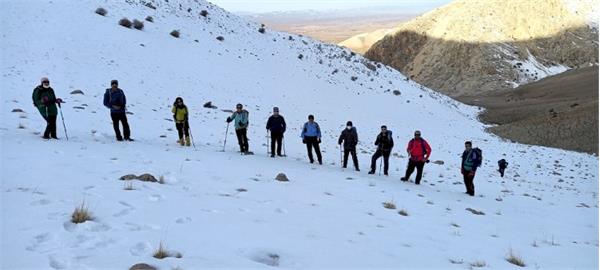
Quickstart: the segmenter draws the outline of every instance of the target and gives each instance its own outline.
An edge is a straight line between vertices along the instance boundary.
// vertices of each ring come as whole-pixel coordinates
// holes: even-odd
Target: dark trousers
[[[52,137],[53,138],[57,138],[56,128],[56,124],[57,116],[55,115],[50,115],[52,116],[42,117],[46,120],[47,124],[47,125],[44,132],[44,138],[48,138]]]
[[[475,175],[469,175],[469,172],[463,172],[463,178],[466,189],[467,194],[474,196],[475,190],[474,183],[474,179]]]
[[[408,180],[411,175],[414,172],[415,166],[417,170],[415,181],[416,184],[420,184],[421,178],[422,178],[423,168],[425,163],[426,162],[422,161],[409,160],[409,161],[405,175],[405,179]]]
[[[371,171],[374,172],[376,171],[376,165],[377,159],[383,156],[384,168],[384,174],[388,175],[389,163],[389,157],[391,153],[391,151],[383,151],[380,149],[378,149],[373,155],[371,161]]]
[[[359,170],[359,166],[356,151],[356,149],[346,149],[345,147],[344,152],[343,163],[343,167],[346,168],[347,166],[348,160],[348,156],[351,154],[353,160],[354,166],[356,170]]]
[[[178,132],[178,135],[180,140],[183,139],[184,134],[186,136],[184,137],[189,137],[189,125],[187,121],[186,122],[180,123],[176,123],[176,127]]]
[[[275,155],[275,148],[277,148],[276,152],[278,156],[281,156],[282,149],[283,133],[281,132],[271,132],[271,142],[270,146],[271,150],[271,154],[272,156]]]
[[[499,170],[499,171],[501,175],[502,178],[504,176],[505,168],[500,167]]]
[[[305,135],[304,140],[306,144],[308,156],[311,163],[315,162],[314,161],[312,151],[313,147],[316,153],[317,157],[319,163],[322,163],[322,157],[319,145],[318,138],[319,137],[312,137],[306,136]]]
[[[116,137],[118,140],[122,140],[123,138],[121,134],[119,126],[119,122],[121,122],[123,129],[124,137],[126,140],[130,139],[130,130],[125,112],[112,112],[111,116]]]
[[[248,143],[247,134],[247,129],[245,128],[239,128],[241,129],[236,129],[236,134],[240,148],[240,152],[248,152],[249,147]]]

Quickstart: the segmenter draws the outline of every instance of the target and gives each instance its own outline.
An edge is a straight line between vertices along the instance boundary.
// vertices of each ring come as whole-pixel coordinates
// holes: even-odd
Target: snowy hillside
[[[484,132],[484,126],[475,120],[476,110],[408,81],[395,70],[374,64],[337,46],[323,44],[308,38],[270,31],[259,33],[260,25],[248,22],[202,0],[158,1],[85,0],[81,1],[7,1],[0,10],[1,39],[0,155],[1,169],[1,269],[126,269],[137,263],[146,263],[162,269],[238,268],[398,268],[465,269],[475,265],[498,270],[516,267],[505,260],[510,251],[521,257],[528,268],[598,269],[598,158],[590,155],[511,143]],[[45,141],[40,138],[45,123],[31,103],[31,92],[42,76],[48,76],[57,95],[67,102],[62,106],[70,138],[66,141],[59,117],[58,140]],[[102,96],[111,79],[118,79],[127,96],[133,143],[116,143],[108,110],[102,104]],[[427,164],[422,185],[399,182],[407,164],[405,145],[418,128],[433,147],[432,159],[444,164]],[[230,128],[225,153],[221,152],[228,113],[239,101],[250,111],[250,148],[255,156],[239,156],[234,131]],[[367,175],[375,137],[384,123],[394,132],[395,145],[389,177]],[[279,107],[289,126],[285,139],[287,158],[270,158],[266,153],[265,123],[273,106]],[[484,164],[475,179],[476,197],[465,196],[459,165],[465,139],[483,149]],[[358,128],[361,173],[341,169],[337,137],[348,119]],[[324,166],[309,164],[299,134],[308,114],[314,114],[323,132]],[[170,107],[177,96],[183,97],[191,112],[190,122],[197,149],[178,146]],[[165,179],[163,184],[133,181],[133,190],[126,190],[122,175],[146,173]],[[84,202],[95,219],[77,225],[70,222],[72,211]],[[150,14],[155,22],[144,21],[143,31],[118,26],[121,17],[142,20]],[[497,159],[506,158],[510,164],[504,179],[495,171]],[[157,259],[151,256],[161,243],[176,257]],[[274,181],[276,174],[284,172],[291,181]],[[104,17],[94,13],[99,6],[109,11]],[[396,210],[383,208],[383,202],[394,202]],[[211,100],[217,110],[201,106]],[[485,215],[475,215],[466,208],[482,211]],[[177,28],[180,39],[168,34]],[[71,95],[72,90],[82,90],[84,95]],[[198,14],[207,9],[207,17]],[[404,209],[408,216],[397,214]]]

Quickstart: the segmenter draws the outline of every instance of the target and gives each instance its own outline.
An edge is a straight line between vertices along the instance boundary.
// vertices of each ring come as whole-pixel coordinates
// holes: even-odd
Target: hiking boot
[[[319,161],[319,165],[322,165],[323,164],[322,161]]]
[[[401,177],[400,181],[401,179],[401,181],[405,181],[405,182],[409,180],[405,177]]]
[[[48,140],[51,138],[48,136],[42,136],[43,139]]]
[[[134,140],[135,139],[129,138],[125,138],[125,141],[133,142]]]
[[[123,138],[117,138],[117,141],[123,141]]]
[[[273,154],[271,154],[270,157],[273,158],[276,156]]]
[[[360,172],[360,169],[359,168],[355,168],[355,171]]]
[[[310,160],[310,163],[313,164],[314,162],[314,160]]]
[[[191,141],[189,136],[185,138],[185,146],[189,146],[188,147],[191,145]]]
[[[369,174],[373,174],[376,172],[372,170],[367,173]]]
[[[177,140],[177,143],[181,145],[182,146],[184,146],[184,141],[182,137],[181,139]]]
[[[385,174],[383,175],[388,176],[388,173],[386,172],[383,173]]]

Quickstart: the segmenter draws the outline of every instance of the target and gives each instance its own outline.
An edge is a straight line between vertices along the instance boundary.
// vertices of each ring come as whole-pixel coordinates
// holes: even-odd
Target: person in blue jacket
[[[314,163],[314,159],[313,157],[312,150],[314,147],[317,157],[318,161],[322,166],[322,157],[319,145],[321,142],[321,133],[319,125],[314,120],[314,116],[309,114],[308,121],[304,125],[301,132],[302,142],[307,145],[307,150],[310,163]]]
[[[117,141],[123,141],[123,137],[121,134],[119,126],[119,122],[121,122],[123,129],[124,141],[134,141],[130,136],[130,130],[126,115],[126,97],[122,89],[118,87],[118,80],[111,80],[111,88],[106,89],[104,96],[104,100],[103,105],[110,109],[111,117]]]

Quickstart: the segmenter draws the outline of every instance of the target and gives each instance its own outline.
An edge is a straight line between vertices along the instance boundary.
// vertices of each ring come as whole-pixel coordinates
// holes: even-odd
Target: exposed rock
[[[17,108],[15,109],[13,109],[12,112],[17,112],[21,113],[25,112],[21,109]]]
[[[211,101],[207,102],[202,106],[205,108],[217,109],[217,106],[213,105]]]
[[[399,90],[395,90],[394,89],[393,94],[397,96],[401,95],[401,92]]]
[[[137,263],[129,268],[129,270],[157,270],[157,268],[148,264],[144,263]]]
[[[224,37],[222,36],[218,36],[216,39],[220,41],[224,41]]]
[[[443,165],[444,163],[444,161],[442,160],[438,160],[431,162],[438,165]]]
[[[136,178],[139,180],[149,182],[158,182],[158,181],[153,175],[146,173],[141,175],[140,175]]]
[[[285,182],[289,181],[289,180],[285,174],[283,173],[279,173],[275,178],[275,180]]]
[[[72,108],[77,109],[84,110],[85,108],[86,107],[79,106],[75,106]]]
[[[485,215],[485,213],[481,211],[475,209],[469,208],[464,209],[476,215]]]
[[[82,90],[75,90],[69,93],[72,94],[79,94],[83,95],[84,94]]]
[[[132,180],[137,179],[137,176],[133,174],[129,174],[125,175],[119,178],[121,180]]]

